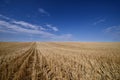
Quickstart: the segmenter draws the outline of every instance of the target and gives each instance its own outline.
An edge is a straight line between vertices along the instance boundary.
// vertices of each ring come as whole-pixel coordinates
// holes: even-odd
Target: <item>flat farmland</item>
[[[0,80],[120,80],[120,42],[0,42]]]

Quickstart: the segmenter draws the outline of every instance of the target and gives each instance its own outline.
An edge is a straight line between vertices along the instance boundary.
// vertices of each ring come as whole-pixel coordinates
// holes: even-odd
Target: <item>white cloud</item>
[[[2,15],[0,13],[0,17],[7,20],[10,20],[10,18]]]
[[[113,27],[109,27],[105,29],[105,32],[115,34],[119,34],[120,36],[120,26],[111,26]]]
[[[45,28],[42,26],[35,25],[24,21],[20,21],[14,20],[9,18],[9,21],[5,20],[4,19],[0,20],[0,32],[9,33],[14,33],[12,34],[16,33],[15,34],[17,33],[29,35],[33,35],[36,36],[36,35],[41,37],[44,38],[48,39],[49,40],[62,41],[66,40],[65,41],[69,40],[68,41],[72,39],[72,34],[64,34],[60,35],[52,34],[54,33],[48,31],[47,32],[48,28]],[[50,26],[48,27],[54,31],[58,31],[59,30],[55,27],[48,25]]]
[[[113,39],[120,40],[120,26],[111,26],[113,27],[109,27],[103,30],[105,31],[103,32],[107,33],[107,35],[111,36]]]
[[[50,24],[46,24],[47,27],[54,31],[58,31],[58,28],[53,26]]]
[[[4,31],[6,28],[6,31],[11,30],[11,32],[15,31],[16,32],[28,33],[33,34],[40,34],[41,36],[45,36],[49,37],[54,35],[52,34],[51,33],[42,31],[43,30],[33,29],[25,28],[19,25],[18,25],[8,22],[0,20],[0,26],[4,27],[3,28]]]
[[[93,25],[95,25],[105,22],[105,19],[99,19],[99,20],[93,23]]]
[[[43,8],[39,8],[38,10],[41,14],[43,16],[50,16],[50,14],[45,10]]]
[[[46,29],[41,26],[34,25],[23,21],[12,21],[13,24],[14,22],[14,24],[22,26],[28,28],[38,30],[36,29],[44,30]]]

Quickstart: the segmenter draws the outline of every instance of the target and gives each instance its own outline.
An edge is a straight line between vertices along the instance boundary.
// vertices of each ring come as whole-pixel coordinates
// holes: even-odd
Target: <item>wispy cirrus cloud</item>
[[[0,18],[8,20],[10,20],[10,18],[0,14]]]
[[[111,26],[113,27],[109,27],[105,29],[105,32],[109,33],[116,34],[120,35],[120,26]]]
[[[38,10],[41,15],[44,16],[50,16],[50,12],[49,14],[45,9],[41,8],[38,9]]]
[[[37,30],[38,29],[43,30],[47,30],[41,26],[31,24],[24,21],[13,21],[11,22],[17,25],[18,25],[31,29]]]
[[[115,26],[109,27],[105,29],[104,28],[104,32],[111,36],[111,37],[116,39],[119,40],[120,40],[120,24],[119,26]]]
[[[1,16],[0,19],[0,32],[7,33],[14,33],[12,34],[17,33],[19,33],[27,35],[32,35],[36,36],[36,35],[49,40],[57,41],[61,40],[59,41],[64,40],[68,40],[72,39],[72,34],[65,34],[59,35],[53,34],[53,33],[48,31],[49,28],[53,31],[58,31],[58,28],[57,27],[53,27],[49,25],[49,27],[47,27],[46,28],[42,26],[33,24],[23,21],[18,21],[14,19],[14,20],[5,16],[3,17],[6,19],[10,19],[8,20],[1,19]]]
[[[49,28],[49,29],[54,31],[58,31],[58,28],[50,24],[46,24],[45,26]]]
[[[42,36],[47,37],[53,36],[53,34],[46,32],[43,31],[38,29],[34,29],[26,28],[22,26],[8,22],[0,20],[0,25],[1,29],[8,32],[9,31],[10,32],[14,32],[25,33],[34,34],[38,34]],[[28,27],[28,26],[27,25],[27,27]]]
[[[105,19],[101,19],[97,20],[97,21],[92,24],[95,25],[105,22]]]

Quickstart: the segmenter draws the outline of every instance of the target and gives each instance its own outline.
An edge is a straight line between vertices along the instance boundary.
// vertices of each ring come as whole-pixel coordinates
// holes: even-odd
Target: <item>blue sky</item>
[[[110,41],[114,42],[115,41],[120,41],[120,0],[0,0],[0,41],[86,41],[98,41],[103,42]]]

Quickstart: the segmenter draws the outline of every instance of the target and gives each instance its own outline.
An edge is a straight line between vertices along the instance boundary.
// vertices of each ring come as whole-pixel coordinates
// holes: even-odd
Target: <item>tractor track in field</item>
[[[34,46],[33,44],[30,50],[29,49],[30,53],[29,51],[27,56],[28,57],[26,57],[18,70],[14,75],[13,80],[33,80],[34,79],[33,77],[34,75],[32,74],[36,72],[33,72],[33,70],[35,67],[35,63],[36,59],[35,61],[36,55],[35,57],[36,53],[36,46],[35,48],[36,44],[34,42]],[[32,76],[32,77],[31,78],[31,76]]]
[[[31,79],[29,80],[52,80],[53,77],[52,76],[53,74],[48,62],[46,57],[44,56],[40,50],[40,49],[37,48],[37,45],[35,45],[34,52],[33,61],[32,66],[32,70]]]
[[[15,72],[16,72],[25,58],[29,55],[29,53],[32,49],[31,48],[25,52],[20,54],[22,54],[5,63],[5,64],[3,64],[2,66],[0,66],[0,77],[2,80],[12,80],[13,77]],[[3,73],[4,75],[2,75]],[[5,71],[6,71],[6,72]],[[6,74],[5,74],[6,73]]]
[[[18,56],[13,59],[5,64],[1,66],[0,67],[0,79],[3,80],[45,80],[52,79],[52,77],[51,77],[53,73],[51,73],[51,70],[49,66],[48,62],[46,58],[41,52],[38,48],[37,50],[37,45],[38,44],[34,43],[33,44],[30,49],[29,49],[25,52]]]

